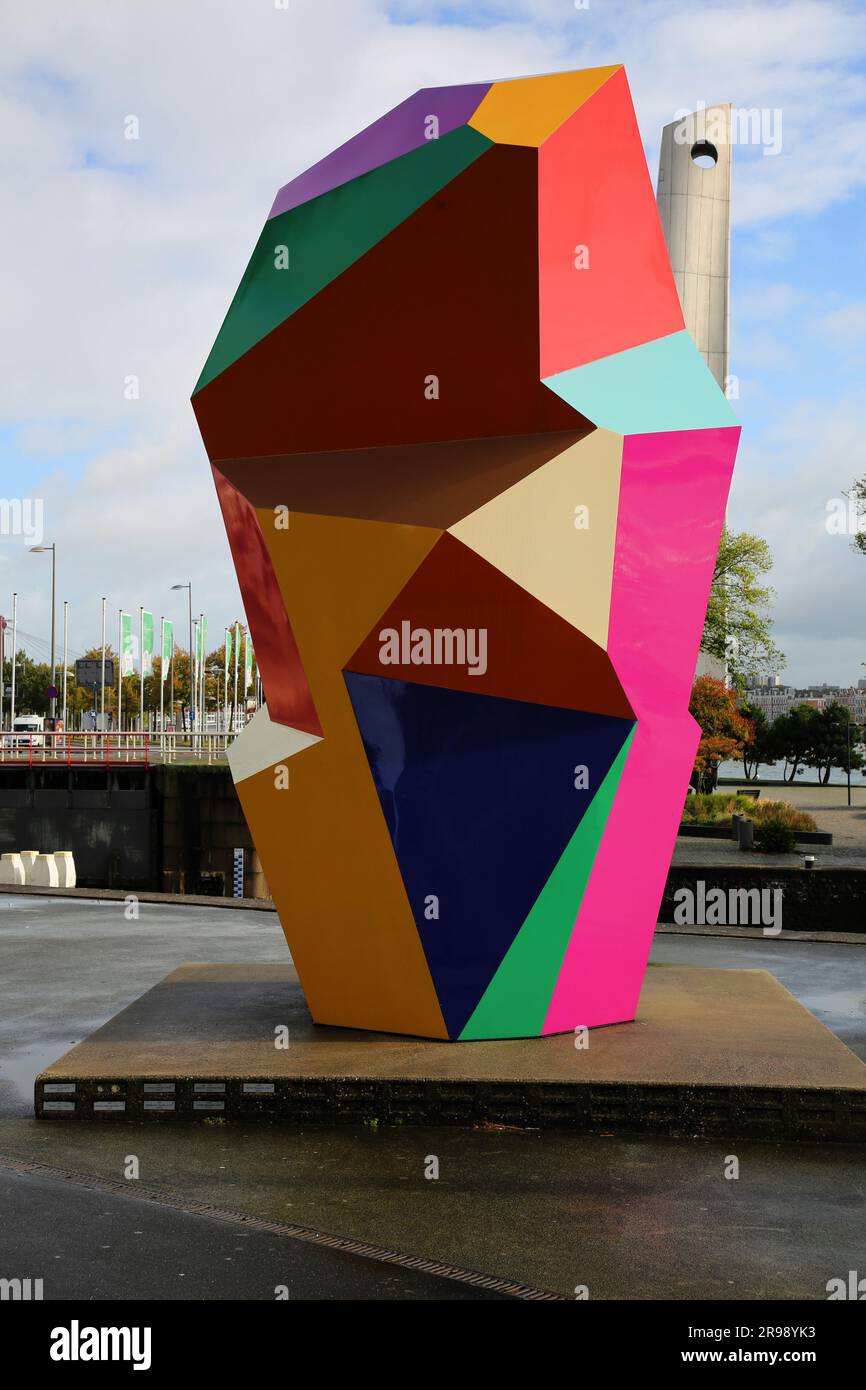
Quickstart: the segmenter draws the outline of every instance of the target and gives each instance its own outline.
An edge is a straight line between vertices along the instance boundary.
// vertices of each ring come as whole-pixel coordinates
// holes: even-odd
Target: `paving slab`
[[[130,1185],[57,1172],[44,1166],[0,1161],[0,1249],[7,1267],[41,1271],[40,1297],[45,1300],[346,1300],[481,1301],[512,1299],[549,1301],[562,1296],[480,1273],[284,1223],[267,1222],[159,1193],[130,1191]]]
[[[42,1118],[89,1120],[243,1117],[311,1123],[480,1124],[570,1128],[592,1133],[654,1133],[866,1141],[866,1066],[766,971],[654,965],[647,972],[636,1021],[590,1030],[585,1048],[570,1033],[549,1038],[452,1043],[318,1026],[311,1019],[293,966],[203,963],[183,965],[38,1075],[35,1113]]]

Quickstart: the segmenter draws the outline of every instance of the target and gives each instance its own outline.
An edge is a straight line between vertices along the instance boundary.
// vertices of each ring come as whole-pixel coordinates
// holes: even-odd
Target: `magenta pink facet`
[[[687,707],[739,433],[738,427],[629,436],[624,440],[608,646],[609,654],[637,717],[637,727],[542,1030],[549,1033],[633,1019],[700,732]]]

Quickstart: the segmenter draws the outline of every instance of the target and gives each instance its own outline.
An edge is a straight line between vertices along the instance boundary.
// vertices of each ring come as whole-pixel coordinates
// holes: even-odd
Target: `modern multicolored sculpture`
[[[231,750],[232,771],[313,1017],[319,1023],[454,1039],[530,1036],[633,1019],[698,736],[688,700],[739,429],[685,329],[623,68],[610,68],[418,92],[280,191],[194,393],[193,405],[211,463],[268,702]]]

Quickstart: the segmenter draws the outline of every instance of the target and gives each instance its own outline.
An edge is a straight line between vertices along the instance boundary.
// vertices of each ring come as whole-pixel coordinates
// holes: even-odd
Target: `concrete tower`
[[[729,367],[730,210],[731,187],[731,105],[713,106],[685,116],[663,127],[657,187],[657,201],[686,327],[722,390],[726,390]],[[708,675],[726,681],[726,664],[701,651],[698,658],[695,676]]]
[[[663,128],[656,198],[687,328],[723,391],[728,374],[729,324],[731,152],[731,107],[727,105],[706,108],[673,122]]]

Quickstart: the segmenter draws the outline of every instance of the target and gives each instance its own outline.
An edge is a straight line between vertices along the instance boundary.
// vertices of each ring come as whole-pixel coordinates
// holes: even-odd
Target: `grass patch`
[[[691,793],[686,798],[682,819],[682,824],[695,825],[729,826],[734,813],[748,815],[755,823],[756,836],[762,827],[776,825],[786,828],[789,832],[818,830],[813,816],[782,801],[758,800],[748,796],[726,793],[703,794]]]

